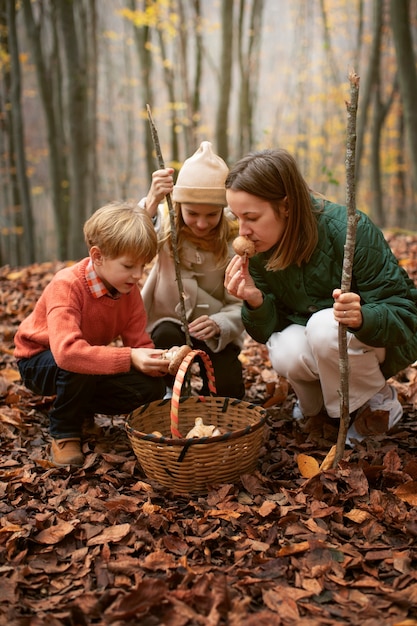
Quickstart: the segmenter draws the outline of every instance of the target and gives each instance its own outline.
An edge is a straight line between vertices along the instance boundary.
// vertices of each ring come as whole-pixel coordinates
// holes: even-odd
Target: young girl
[[[127,203],[112,203],[96,211],[85,223],[84,234],[90,255],[72,266],[59,271],[45,289],[31,314],[22,322],[15,336],[15,354],[23,383],[37,395],[56,395],[50,414],[51,462],[57,466],[83,466],[84,458],[81,448],[83,423],[92,421],[96,412],[110,415],[129,413],[140,405],[163,397],[165,388],[162,376],[166,373],[169,361],[162,358],[162,351],[156,349],[146,330],[146,316],[138,285],[145,263],[149,263],[156,255],[157,241],[152,222],[144,211]],[[113,341],[120,336],[123,346],[114,345]]]
[[[204,140],[194,155],[185,161],[181,169],[175,187],[173,183],[173,169],[167,168],[154,172],[150,189],[146,198],[139,203],[154,220],[159,234],[158,258],[142,290],[142,295],[148,316],[148,329],[156,347],[161,348],[184,344],[186,339],[181,322],[181,307],[172,248],[169,218],[158,213],[158,206],[167,194],[172,192],[180,267],[187,321],[194,348],[204,350],[210,357],[213,364],[218,395],[239,398],[244,397],[244,388],[241,363],[239,359],[244,330],[241,318],[241,301],[227,292],[224,286],[224,274],[226,266],[233,255],[231,243],[238,230],[225,214],[226,194],[224,185],[228,170],[224,161],[213,153],[211,144]],[[208,395],[207,381],[202,371],[203,385],[201,394]],[[168,387],[172,385],[172,379],[167,378]]]
[[[353,421],[348,432],[347,443],[392,428],[402,417],[402,408],[395,390],[386,380],[417,359],[417,289],[405,271],[399,266],[382,233],[367,216],[358,211],[358,218],[351,292],[342,294],[340,288],[347,223],[346,208],[312,195],[293,157],[286,150],[278,149],[252,153],[238,161],[230,172],[226,181],[228,204],[239,221],[240,234],[246,236],[255,244],[256,254],[248,263],[238,256],[233,258],[226,271],[225,285],[231,294],[243,300],[242,317],[246,329],[255,340],[266,344],[273,368],[290,382],[298,399],[298,412],[307,417],[317,415],[324,409],[330,417],[340,417],[338,323],[347,325],[349,372],[349,406]]]

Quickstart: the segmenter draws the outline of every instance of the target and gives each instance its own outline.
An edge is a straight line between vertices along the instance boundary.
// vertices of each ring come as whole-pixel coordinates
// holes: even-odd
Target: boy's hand
[[[168,372],[169,360],[163,358],[163,354],[167,351],[161,349],[139,348],[131,348],[131,362],[133,367],[147,375],[156,377],[163,376]]]

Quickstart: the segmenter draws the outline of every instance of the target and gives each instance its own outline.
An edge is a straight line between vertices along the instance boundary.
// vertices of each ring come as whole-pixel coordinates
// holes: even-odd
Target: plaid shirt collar
[[[120,294],[114,295],[109,291],[103,282],[97,274],[95,270],[91,258],[87,264],[86,271],[86,278],[89,289],[93,297],[97,299],[103,296],[107,296],[115,299],[121,296]]]

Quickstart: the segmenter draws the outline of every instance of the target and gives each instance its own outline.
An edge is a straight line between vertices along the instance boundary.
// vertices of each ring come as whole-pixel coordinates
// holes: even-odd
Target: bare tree
[[[407,190],[406,171],[403,148],[404,144],[404,118],[401,109],[398,116],[396,128],[397,128],[396,138],[397,145],[396,156],[396,170],[393,187],[394,187],[394,204],[393,221],[401,228],[407,227],[408,223],[407,212],[406,208],[407,204]]]
[[[0,0],[0,44],[3,56],[4,62],[0,64],[1,72],[0,97],[0,175],[2,199],[0,217],[0,265],[6,264],[6,260],[15,265],[21,264],[20,252],[20,237],[18,236],[19,222],[16,218],[16,209],[20,204],[20,198],[16,170],[11,99],[11,71],[10,62],[5,61],[10,57],[6,10],[7,0]]]
[[[10,96],[13,139],[13,144],[15,151],[15,159],[17,175],[17,179],[19,184],[19,194],[21,201],[21,221],[23,228],[23,242],[21,258],[25,264],[32,263],[35,259],[34,233],[33,222],[32,207],[29,183],[26,172],[26,163],[24,143],[24,127],[21,103],[21,75],[19,57],[19,52],[16,28],[16,12],[15,3],[10,0],[7,3],[7,19],[11,67],[11,98]]]
[[[221,9],[221,20],[222,28],[220,57],[221,61],[219,87],[219,100],[217,109],[216,124],[216,142],[218,153],[227,163],[229,155],[229,114],[232,82],[233,40],[233,0],[222,0]]]
[[[395,81],[387,101],[383,102],[381,91],[381,87],[380,72],[378,67],[378,75],[375,86],[374,93],[373,118],[372,123],[370,154],[371,152],[370,165],[370,178],[373,191],[371,215],[381,228],[387,226],[387,218],[384,205],[384,196],[382,187],[381,172],[381,138],[383,126],[393,102],[398,89],[397,81]]]
[[[404,112],[404,122],[410,150],[413,186],[414,190],[415,198],[417,194],[417,109],[415,104],[417,100],[417,81],[416,58],[414,53],[412,37],[410,27],[410,4],[409,0],[391,0],[390,5],[390,12],[392,29],[397,59],[400,90]],[[414,215],[414,226],[417,222]]]
[[[52,199],[56,229],[58,258],[64,259],[68,258],[67,234],[68,230],[68,213],[69,201],[68,178],[66,155],[66,141],[64,133],[63,108],[61,99],[62,89],[62,81],[60,61],[58,50],[59,39],[57,32],[54,5],[52,5],[49,23],[51,44],[50,51],[45,50],[47,38],[44,29],[47,21],[42,11],[36,22],[33,3],[29,0],[22,0],[22,5],[26,28],[37,76],[40,99],[46,124],[47,141]]]
[[[168,96],[169,109],[171,118],[170,123],[170,135],[171,157],[176,163],[180,160],[179,151],[178,134],[177,130],[179,123],[177,110],[176,83],[175,79],[176,77],[175,66],[174,62],[169,60],[165,42],[166,33],[164,28],[157,24],[157,33],[162,59],[163,72]]]
[[[203,74],[203,48],[202,25],[201,4],[200,0],[191,0],[192,16],[189,24],[183,0],[178,0],[178,8],[180,25],[179,29],[180,69],[181,80],[180,85],[181,96],[186,108],[186,118],[184,125],[185,155],[191,154],[198,144],[198,128],[201,118],[201,90]],[[193,68],[190,67],[190,55],[194,62]],[[195,37],[190,44],[190,34]],[[191,69],[194,69],[194,76],[191,75]]]
[[[382,32],[381,34],[382,24],[383,0],[373,0],[373,10],[372,33],[371,39],[372,43],[367,67],[361,91],[361,100],[358,114],[357,131],[356,162],[356,184],[358,188],[361,175],[361,163],[365,142],[365,135],[370,106],[372,101],[372,94],[376,78],[379,74],[380,54]]]
[[[70,186],[70,222],[68,248],[70,258],[80,258],[85,252],[85,243],[80,235],[85,219],[93,212],[92,197],[88,190],[91,184],[95,186],[94,179],[96,172],[91,171],[89,154],[97,148],[92,142],[96,136],[96,132],[91,130],[91,125],[95,124],[95,110],[93,116],[90,110],[89,75],[89,48],[85,45],[91,39],[92,33],[88,27],[89,11],[94,11],[94,0],[87,0],[87,4],[70,0],[57,0],[56,4],[62,38],[64,46],[64,59],[66,107],[68,126],[68,134]]]
[[[146,23],[139,26],[134,23],[134,37],[139,63],[142,108],[145,114],[147,105],[154,106],[154,94],[152,86],[152,78],[153,58],[150,50],[151,32],[151,28]],[[144,116],[143,126],[145,141],[145,156],[148,179],[150,180],[152,173],[155,169],[155,157],[153,153],[153,144],[148,122]],[[135,0],[130,0],[130,9],[135,12],[137,11],[146,12],[147,0],[143,0],[140,10]]]
[[[246,36],[244,28],[244,18],[247,8],[245,0],[240,0],[238,20],[238,56],[240,80],[238,140],[239,154],[245,154],[254,147],[254,114],[256,103],[260,65],[259,59],[263,16],[264,0],[253,0],[251,8],[249,23]]]

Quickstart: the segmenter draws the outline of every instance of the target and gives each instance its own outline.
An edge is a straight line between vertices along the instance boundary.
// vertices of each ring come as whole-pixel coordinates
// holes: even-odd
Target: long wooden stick
[[[178,251],[176,226],[175,225],[175,215],[171,195],[167,194],[166,198],[169,212],[171,236],[176,278],[179,292],[180,302],[181,321],[183,325],[187,345],[192,346],[186,315],[183,286],[180,268],[180,261]],[[147,112],[154,146],[158,164],[161,169],[165,168],[164,160],[162,156],[157,130],[152,117],[150,106],[147,104]]]
[[[351,285],[358,216],[356,210],[355,167],[356,145],[356,119],[359,89],[359,78],[353,70],[349,75],[350,87],[350,101],[346,103],[347,111],[347,143],[345,165],[346,163],[346,197],[347,219],[347,229],[341,281],[341,290],[343,294],[350,290]],[[335,468],[343,457],[350,420],[349,407],[349,366],[347,348],[347,329],[346,325],[339,323],[338,333],[339,347],[340,393],[340,422],[333,466]]]

